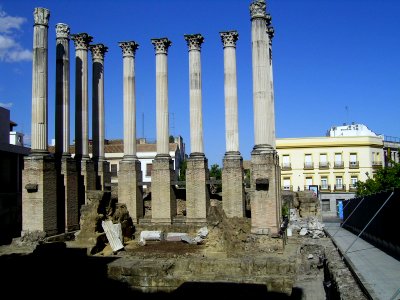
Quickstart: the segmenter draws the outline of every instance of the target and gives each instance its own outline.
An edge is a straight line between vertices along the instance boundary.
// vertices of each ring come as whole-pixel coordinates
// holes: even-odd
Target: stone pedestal
[[[281,219],[280,175],[279,158],[277,152],[272,149],[267,150],[264,148],[258,149],[255,147],[251,154],[251,194],[250,198],[251,204],[251,232],[257,234],[277,235],[280,229]]]
[[[239,153],[229,153],[229,152],[225,154],[223,161],[222,178],[222,201],[223,209],[225,213],[228,218],[237,217],[245,217],[245,199],[243,179],[243,159]]]
[[[174,177],[173,161],[169,155],[157,155],[153,161],[152,174],[152,185],[151,189],[152,197],[152,223],[165,224],[172,224],[172,219],[177,213],[176,201],[174,192],[171,185],[171,181],[175,178]]]
[[[24,167],[22,179],[23,192],[22,199],[22,236],[26,233],[33,231],[40,231],[45,232],[47,236],[50,236],[58,233],[57,222],[57,191],[56,187],[57,177],[55,162],[54,158],[49,156],[35,155],[31,155],[24,158]]]
[[[137,184],[142,181],[142,177],[141,164],[139,160],[122,160],[119,162],[118,181],[118,202],[126,204],[129,214],[133,222],[137,224],[139,223],[139,218],[144,217],[143,192],[143,188]]]
[[[80,229],[79,228],[79,212],[78,189],[78,175],[75,160],[67,156],[63,156],[61,159],[61,174],[63,177],[64,186],[65,214],[65,231],[68,232]]]
[[[98,160],[100,161],[94,161],[96,177],[96,190],[101,190],[105,191],[106,190],[110,190],[111,186],[111,180],[110,165],[108,161],[102,160]]]
[[[208,162],[204,155],[194,155],[193,152],[187,160],[186,181],[186,219],[187,223],[205,223],[207,220],[207,216],[210,204],[210,199],[209,190],[207,186],[207,180],[209,179]]]
[[[84,203],[81,204],[87,203],[87,197],[86,192],[90,190],[96,190],[96,175],[94,162],[88,159],[82,159],[80,165],[80,171],[82,188],[81,191],[83,191],[83,195]]]

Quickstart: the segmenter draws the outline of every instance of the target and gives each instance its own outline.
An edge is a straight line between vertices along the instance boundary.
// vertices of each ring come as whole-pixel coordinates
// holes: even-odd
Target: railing
[[[346,185],[344,184],[335,184],[334,186],[334,190],[337,191],[345,191],[346,189]]]
[[[377,168],[382,167],[382,161],[372,161],[372,167]]]
[[[314,166],[313,162],[304,162],[304,169],[309,169],[307,170],[314,169]]]
[[[350,184],[349,187],[349,191],[356,191],[357,189],[357,185],[355,184]]]
[[[344,162],[342,161],[335,161],[334,163],[334,167],[335,169],[339,169],[344,168]]]
[[[320,191],[329,191],[330,189],[330,185],[326,184],[322,185],[319,186]]]
[[[327,162],[319,162],[319,169],[328,169],[329,167],[329,163]]]
[[[292,168],[291,167],[291,163],[289,162],[285,163],[282,163],[282,169],[283,171],[287,170],[291,170]]]
[[[355,169],[359,168],[359,162],[357,161],[350,161],[349,164],[349,168],[351,169]]]

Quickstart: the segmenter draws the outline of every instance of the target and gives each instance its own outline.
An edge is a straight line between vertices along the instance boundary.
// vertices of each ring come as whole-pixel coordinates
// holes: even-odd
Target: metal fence
[[[400,217],[400,188],[394,188],[394,189],[362,197],[350,199],[343,202],[343,220],[342,227],[352,232],[358,236],[372,244],[383,251],[397,258],[400,258],[400,235],[397,230]]]

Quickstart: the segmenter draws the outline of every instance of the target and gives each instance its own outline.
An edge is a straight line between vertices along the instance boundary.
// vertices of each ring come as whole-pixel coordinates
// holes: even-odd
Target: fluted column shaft
[[[59,22],[56,26],[56,101],[55,140],[56,138],[55,151],[58,154],[62,154],[66,155],[70,153],[69,149],[70,143],[70,64],[69,35],[70,29],[68,25]]]
[[[252,42],[252,56],[253,78],[253,96],[254,118],[254,125],[255,145],[275,149],[275,135],[274,112],[274,103],[271,76],[271,70],[269,48],[269,37],[267,33],[267,27],[270,23],[270,16],[266,14],[265,10],[266,6],[265,1],[254,1],[251,6],[251,16],[252,30],[251,34]]]
[[[204,153],[203,140],[202,106],[202,91],[201,68],[201,57],[200,53],[201,45],[205,39],[199,34],[194,34],[192,35],[185,35],[185,39],[187,42],[189,50],[189,77],[190,99],[190,137],[191,153]]]
[[[125,42],[120,42],[119,45],[122,49],[123,55],[123,103],[124,141],[124,160],[137,159],[136,152],[137,152],[136,141],[136,97],[135,74],[135,53],[139,46],[138,44],[133,41],[129,41]]]
[[[105,129],[104,118],[104,56],[108,48],[102,44],[98,44],[94,45],[91,45],[90,48],[92,55],[93,68],[92,77],[92,111],[92,148],[93,158],[96,160],[104,160],[105,156],[104,149]]]
[[[48,23],[50,16],[49,10],[45,8],[35,8],[34,13],[33,58],[32,85],[32,99],[31,144],[32,152],[47,152],[47,148],[48,130],[47,126],[48,122],[48,112],[47,114],[48,101]]]
[[[169,155],[169,131],[168,94],[168,73],[167,54],[169,46],[173,43],[166,38],[159,39],[152,39],[153,44],[156,52],[156,114],[157,136],[157,154],[165,155]]]
[[[238,31],[220,32],[224,48],[224,82],[225,104],[225,114],[226,136],[226,153],[234,152],[238,154],[239,150],[238,118],[238,108],[237,85],[236,51],[236,42],[238,38]]]
[[[85,33],[71,35],[74,41],[76,57],[75,91],[75,97],[76,101],[75,108],[75,151],[77,158],[81,157],[85,159],[89,159],[88,142],[88,71],[88,52],[89,44],[92,40],[92,37]]]

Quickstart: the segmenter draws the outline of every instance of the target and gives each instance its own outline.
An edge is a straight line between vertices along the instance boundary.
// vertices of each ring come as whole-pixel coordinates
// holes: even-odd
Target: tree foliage
[[[222,170],[218,164],[212,164],[209,173],[210,178],[212,177],[217,180],[221,180],[222,176]],[[217,193],[222,191],[222,184],[212,184],[210,188],[211,188],[211,192],[216,193]]]
[[[371,194],[379,192],[393,188],[400,188],[400,163],[393,163],[393,166],[380,169],[377,171],[373,178],[369,178],[364,182],[358,180],[356,187],[357,188],[356,192],[356,196],[362,196]]]

